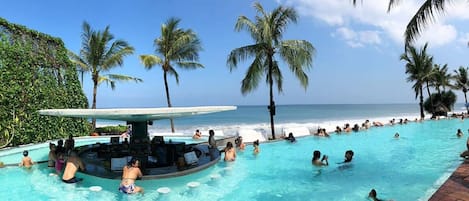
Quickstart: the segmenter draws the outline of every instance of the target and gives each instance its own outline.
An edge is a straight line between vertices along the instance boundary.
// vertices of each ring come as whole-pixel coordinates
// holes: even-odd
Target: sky
[[[126,107],[166,107],[166,101],[162,69],[156,65],[151,71],[144,68],[138,57],[143,54],[155,54],[154,40],[160,36],[160,26],[172,17],[181,19],[180,28],[191,29],[200,37],[203,49],[199,62],[204,65],[204,69],[188,70],[177,68],[180,78],[179,86],[173,77],[168,77],[172,106],[239,105],[267,105],[269,100],[268,85],[262,81],[256,90],[244,96],[240,92],[241,81],[251,60],[240,63],[231,73],[226,63],[227,57],[231,50],[254,43],[246,31],[237,32],[234,28],[237,18],[243,15],[253,20],[256,15],[253,5],[255,1],[241,0],[139,0],[135,1],[121,0],[65,0],[4,0],[0,9],[0,16],[10,22],[23,25],[27,27],[62,39],[67,49],[79,53],[81,42],[82,25],[85,20],[96,30],[103,30],[107,25],[115,38],[127,41],[135,50],[135,54],[126,57],[123,66],[114,68],[108,73],[129,75],[143,79],[144,83],[121,82],[116,84],[115,90],[103,84],[98,87],[97,108]],[[283,93],[274,92],[274,98],[277,105],[294,104],[338,104],[417,103],[411,83],[406,82],[405,65],[398,57],[404,52],[403,33],[407,24],[422,2],[421,0],[404,0],[390,12],[386,12],[388,0],[363,0],[354,7],[349,0],[261,0],[264,9],[269,12],[280,5],[292,7],[299,13],[298,23],[288,25],[283,40],[297,39],[310,41],[317,51],[313,58],[313,68],[307,72],[310,81],[306,91],[285,65],[281,67],[284,78]],[[424,31],[416,43],[418,47],[428,41],[429,45],[427,52],[433,56],[436,64],[448,64],[450,73],[461,66],[469,67],[469,3],[464,0],[455,0],[446,6],[446,13],[438,14],[435,19]],[[92,87],[91,76],[86,74],[83,89],[91,103]],[[462,93],[457,90],[458,102],[465,101]]]

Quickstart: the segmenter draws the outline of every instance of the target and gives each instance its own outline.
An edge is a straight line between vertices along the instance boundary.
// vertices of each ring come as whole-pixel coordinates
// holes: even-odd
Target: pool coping
[[[454,201],[469,200],[469,160],[464,160],[445,182],[438,189],[430,198],[429,201]]]

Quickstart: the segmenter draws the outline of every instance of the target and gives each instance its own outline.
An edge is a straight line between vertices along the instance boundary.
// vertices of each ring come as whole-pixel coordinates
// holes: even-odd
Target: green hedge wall
[[[90,128],[89,123],[84,119],[43,116],[38,114],[38,110],[43,109],[78,108],[87,108],[87,100],[79,81],[76,69],[70,61],[67,55],[67,51],[61,39],[52,37],[27,28],[23,26],[10,23],[0,17],[0,139],[0,146],[15,146],[21,144],[43,142],[50,139],[64,138],[70,134],[77,136],[89,134]]]

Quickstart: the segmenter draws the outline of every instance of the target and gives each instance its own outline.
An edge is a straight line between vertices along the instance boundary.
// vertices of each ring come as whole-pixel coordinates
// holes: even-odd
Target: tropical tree
[[[142,82],[142,79],[123,75],[113,74],[101,75],[101,73],[110,71],[113,68],[117,66],[122,66],[124,57],[133,54],[134,50],[126,41],[118,39],[114,40],[114,36],[110,33],[108,25],[103,31],[92,30],[89,24],[85,21],[82,26],[83,29],[81,49],[79,55],[74,54],[73,52],[69,52],[69,55],[73,63],[78,66],[78,68],[91,73],[91,78],[93,82],[93,92],[92,109],[96,109],[96,103],[97,89],[100,84],[104,82],[110,85],[114,90],[116,81],[131,81]],[[96,129],[96,119],[92,119],[92,130]]]
[[[445,5],[452,0],[425,0],[422,4],[418,10],[411,19],[407,25],[405,33],[405,46],[409,46],[420,34],[426,27],[428,23],[433,21],[436,13],[443,13],[445,9]],[[399,0],[390,0],[388,6],[388,12],[397,4],[401,1]],[[357,0],[352,0],[354,6],[355,4],[356,6]]]
[[[249,32],[255,44],[252,44],[234,49],[228,56],[227,63],[231,71],[237,67],[239,62],[253,57],[252,63],[251,63],[241,84],[241,93],[245,95],[257,88],[262,77],[265,75],[266,81],[269,87],[269,97],[270,99],[268,108],[270,115],[272,138],[275,139],[274,119],[275,111],[275,107],[273,91],[274,84],[276,84],[279,92],[282,92],[283,78],[279,64],[275,56],[279,56],[288,66],[290,70],[297,78],[302,86],[306,89],[308,85],[308,77],[305,71],[312,67],[312,58],[315,52],[315,49],[312,44],[304,40],[282,40],[283,34],[289,23],[296,23],[298,16],[294,8],[279,6],[269,13],[264,10],[260,3],[255,3],[253,7],[257,10],[257,15],[254,22],[245,16],[239,16],[235,28],[236,31],[245,30]]]
[[[434,73],[432,77],[433,85],[437,91],[437,93],[441,95],[441,91],[440,87],[444,89],[442,90],[445,91],[447,86],[448,87],[452,85],[451,84],[450,81],[452,76],[450,75],[452,74],[448,73],[448,65],[446,64],[445,63],[442,67],[438,64],[434,64],[433,67]]]
[[[161,37],[154,39],[155,52],[160,55],[141,55],[140,59],[146,69],[150,70],[156,65],[161,65],[163,72],[164,83],[168,107],[172,107],[169,91],[169,87],[167,79],[167,74],[175,76],[176,82],[179,85],[179,76],[175,68],[175,65],[183,69],[192,69],[203,68],[202,64],[198,63],[199,53],[202,49],[200,41],[196,33],[189,29],[184,30],[184,29],[178,27],[180,19],[174,18],[169,18],[166,23],[161,26]],[[172,132],[175,132],[173,119],[170,119],[171,128]]]
[[[460,90],[464,93],[465,100],[465,104],[467,112],[469,113],[469,106],[467,100],[467,95],[466,95],[469,90],[469,85],[468,87],[469,81],[468,73],[469,69],[468,67],[466,67],[460,66],[458,70],[454,70],[455,76],[454,74],[453,80],[455,81],[454,88]]]
[[[407,81],[410,82],[414,82],[413,88],[416,94],[415,98],[420,97],[419,107],[420,105],[420,114],[421,118],[425,118],[423,105],[424,101],[423,94],[423,90],[424,84],[427,84],[427,88],[429,96],[431,98],[428,85],[431,76],[434,71],[432,71],[432,57],[428,55],[426,51],[428,43],[427,43],[418,51],[414,46],[410,46],[406,47],[406,52],[400,56],[400,59],[406,62],[406,69],[405,73],[408,74]]]

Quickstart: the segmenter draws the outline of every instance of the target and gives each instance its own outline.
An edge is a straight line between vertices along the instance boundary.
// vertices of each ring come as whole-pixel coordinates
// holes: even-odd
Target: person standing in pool
[[[354,154],[355,153],[351,150],[347,150],[345,153],[345,158],[343,162],[337,164],[347,163],[350,163],[352,161]]]
[[[236,157],[236,151],[234,147],[233,146],[232,142],[227,142],[226,146],[224,150],[225,154],[224,159],[224,161],[228,162],[233,161],[235,161]]]
[[[197,129],[195,133],[192,138],[195,139],[200,139],[202,136],[201,132]]]
[[[259,141],[257,138],[257,140],[253,142],[253,147],[254,147],[253,151],[254,155],[256,155],[260,152],[259,145]]]
[[[144,190],[142,187],[139,187],[135,185],[135,181],[138,178],[143,176],[141,171],[139,168],[140,161],[136,158],[132,158],[128,165],[127,165],[123,167],[123,171],[122,180],[119,187],[119,191],[123,193],[130,194],[132,194],[140,192],[143,194]]]
[[[328,157],[327,155],[323,155],[322,159],[320,161],[319,159],[321,158],[321,154],[320,151],[316,150],[313,153],[312,164],[316,166],[328,166]]]
[[[29,155],[29,153],[26,149],[23,153],[23,157],[24,156],[22,160],[19,164],[20,167],[31,168],[34,163],[32,160],[28,155]]]
[[[63,176],[62,177],[62,181],[66,183],[74,183],[79,182],[83,180],[82,178],[76,178],[75,175],[78,170],[84,171],[85,169],[85,167],[83,163],[79,157],[77,156],[76,152],[72,151],[66,162],[66,164]]]

